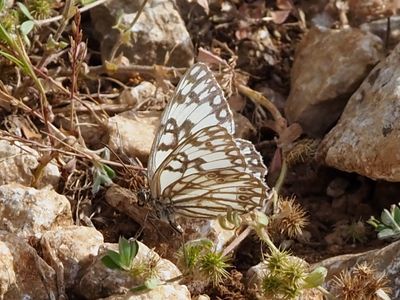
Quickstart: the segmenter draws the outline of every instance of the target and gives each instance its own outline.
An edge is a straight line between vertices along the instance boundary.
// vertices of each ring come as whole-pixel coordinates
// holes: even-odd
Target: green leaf
[[[96,176],[92,186],[92,193],[93,195],[97,194],[97,193],[100,189],[102,182],[102,178],[99,177],[101,176]]]
[[[0,0],[0,11],[2,11],[5,6],[5,4],[4,0]]]
[[[19,2],[16,3],[21,11],[28,19],[33,20],[34,20],[33,16],[31,14],[28,9],[23,3]]]
[[[2,25],[0,22],[0,39],[5,41],[9,46],[11,46],[13,42],[13,38],[11,36]]]
[[[396,223],[400,225],[400,207],[397,205],[395,205],[393,211],[393,217]]]
[[[26,36],[27,35],[31,32],[34,27],[34,22],[31,20],[30,20],[23,22],[20,26],[20,30],[22,34]]]
[[[389,228],[387,228],[383,230],[378,233],[378,238],[380,239],[384,239],[391,238],[396,235],[395,231]]]
[[[137,254],[138,253],[139,245],[137,241],[135,240],[128,240],[123,237],[119,237],[119,252],[121,259],[122,264],[128,268],[130,268],[133,259]]]
[[[135,287],[129,290],[135,293],[138,292],[142,292],[148,290],[147,286],[145,285],[146,284],[142,285]]]
[[[111,269],[121,269],[121,267],[112,260],[111,257],[107,256],[105,256],[101,258],[102,263],[108,268]]]
[[[104,265],[109,268],[112,269],[123,269],[123,266],[121,260],[120,254],[112,250],[109,250],[105,256],[101,259]]]
[[[327,275],[327,269],[324,267],[320,266],[315,269],[310,273],[307,276],[304,280],[305,282],[304,288],[315,288],[322,285],[324,282]]]
[[[156,287],[160,285],[160,280],[158,278],[154,277],[152,278],[151,278],[145,281],[144,285],[149,289],[151,290],[156,288]]]
[[[84,6],[92,3],[96,1],[97,0],[80,0],[80,3]]]
[[[269,222],[269,220],[268,216],[264,213],[260,211],[255,210],[254,212],[256,217],[256,222],[260,225],[267,226]]]
[[[24,42],[28,48],[32,45],[31,44],[30,40],[27,35],[23,34],[21,36],[24,41]]]
[[[374,229],[377,229],[380,223],[381,222],[374,217],[375,216],[371,216],[369,220],[366,221],[366,223],[374,227]]]
[[[111,179],[115,178],[116,174],[114,170],[110,167],[109,166],[104,164],[103,167],[103,168],[105,172],[108,176]]]
[[[382,223],[390,227],[392,227],[394,222],[393,216],[391,214],[387,209],[384,209],[381,215],[381,219]]]
[[[19,67],[23,69],[25,66],[22,61],[19,60],[19,59],[12,55],[6,52],[0,50],[0,55],[4,56],[7,59],[13,62]]]

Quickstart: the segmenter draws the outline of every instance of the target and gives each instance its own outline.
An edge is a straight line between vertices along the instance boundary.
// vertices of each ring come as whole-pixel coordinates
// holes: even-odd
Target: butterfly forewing
[[[168,104],[161,119],[160,128],[156,135],[151,151],[148,166],[148,176],[151,180],[155,173],[162,163],[181,142],[189,136],[204,128],[217,125],[225,127],[231,135],[234,131],[234,125],[230,109],[223,95],[222,91],[208,67],[203,64],[195,64],[181,80],[176,89],[174,97]]]
[[[217,169],[234,169],[240,172],[245,172],[246,166],[244,158],[232,137],[225,128],[218,125],[205,128],[190,136],[179,145],[171,153],[157,170],[154,176],[153,186],[150,188],[158,195],[162,195],[165,197],[170,197],[170,194],[165,194],[164,190],[170,185],[182,178],[197,173],[211,171]]]

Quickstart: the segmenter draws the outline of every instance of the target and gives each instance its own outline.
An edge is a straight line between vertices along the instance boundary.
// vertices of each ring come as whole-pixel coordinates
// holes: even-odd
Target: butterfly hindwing
[[[255,148],[253,144],[250,142],[246,140],[240,139],[235,139],[235,141],[240,150],[241,153],[244,157],[246,165],[247,171],[248,172],[261,179],[263,179],[267,173],[267,168],[264,164],[261,156]]]
[[[158,183],[151,188],[158,190],[154,193],[161,196],[160,201],[166,200],[165,205],[171,204],[176,214],[189,217],[210,218],[226,213],[228,209],[243,213],[262,206],[265,198],[266,188],[261,179],[250,172],[255,169],[250,170],[245,157],[252,160],[259,154],[251,147],[242,140],[236,141],[224,127],[218,125],[203,129],[187,138],[171,153],[156,172],[153,183]]]
[[[195,173],[182,178],[178,181],[168,187],[164,192],[167,195],[171,195],[170,201],[176,214],[188,217],[199,218],[214,218],[220,215],[226,214],[229,209],[240,213],[244,213],[250,211],[255,208],[261,208],[265,198],[267,187],[260,183],[259,179],[248,173],[242,172],[235,169],[219,169],[212,171]]]

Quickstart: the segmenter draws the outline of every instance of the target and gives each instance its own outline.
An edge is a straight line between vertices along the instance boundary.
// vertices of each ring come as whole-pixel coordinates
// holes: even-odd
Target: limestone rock
[[[61,262],[64,270],[65,289],[74,288],[80,270],[91,262],[91,258],[97,255],[99,248],[104,243],[102,234],[92,227],[76,226],[69,226],[45,232],[40,240],[43,256],[50,265],[55,260],[51,252],[54,252],[56,259]]]
[[[144,102],[146,100],[147,100],[156,94],[156,88],[152,83],[145,81],[143,81],[138,85],[134,87],[128,87],[122,91],[118,99],[118,103],[124,104],[130,107],[133,107]]]
[[[39,256],[34,248],[14,234],[3,231],[0,231],[0,298],[5,300],[10,299],[35,299],[39,300],[52,299],[58,299],[58,295],[56,277],[55,271]]]
[[[130,32],[130,38],[131,44],[122,46],[121,50],[124,56],[128,58],[132,63],[145,65],[164,64],[177,67],[185,67],[192,64],[194,56],[194,52],[192,43],[183,21],[175,7],[173,1],[165,0],[155,0],[147,3],[142,13]],[[136,15],[141,3],[134,1],[109,1],[105,4],[97,7],[91,10],[91,15],[94,28],[98,35],[101,45],[101,52],[104,60],[109,58],[110,51],[117,41],[118,35],[118,31],[112,27],[119,21],[127,26],[132,22]]]
[[[137,276],[132,276],[129,272],[125,272],[118,270],[112,270],[105,267],[101,260],[106,253],[107,248],[118,252],[118,244],[104,244],[104,249],[100,249],[99,254],[93,264],[84,271],[79,284],[78,288],[81,295],[88,299],[94,299],[108,297],[117,294],[126,293],[130,289],[143,284],[143,280]],[[160,258],[157,253],[151,250],[145,245],[139,242],[139,250],[137,255],[133,260],[141,264],[157,263],[155,269],[157,273],[159,280],[164,281],[177,277],[181,274],[177,267],[168,260]],[[111,299],[171,299],[170,296],[175,297],[172,299],[190,299],[190,295],[186,287],[175,284],[170,284],[162,288],[150,292],[155,294],[144,294],[143,298],[133,298],[129,296],[120,296],[123,298],[108,298]],[[153,296],[157,295],[157,298],[150,298],[149,295]]]
[[[5,230],[15,234],[22,238],[27,238],[33,236],[39,239],[44,232],[61,226],[70,225],[73,223],[70,204],[66,197],[57,193],[52,190],[47,188],[39,190],[22,186],[18,184],[0,185],[0,230]]]
[[[177,284],[169,284],[165,285],[159,286],[154,289],[150,290],[140,293],[132,293],[132,292],[122,295],[113,295],[109,297],[102,299],[105,300],[144,300],[163,299],[186,300],[191,300],[190,294],[188,290],[185,286]]]
[[[161,112],[157,111],[132,111],[134,110],[122,113],[110,118],[108,123],[109,139],[108,146],[114,151],[119,154],[133,158],[136,157],[141,160],[144,165],[147,161],[150,153],[151,147],[158,129],[161,116]],[[236,131],[235,137],[249,139],[255,136],[255,131],[254,127],[247,118],[240,114],[236,113],[234,115]]]
[[[127,111],[109,119],[108,126],[110,138],[108,144],[112,150],[118,153],[122,153],[129,157],[137,157],[144,163],[146,163],[149,155],[154,138],[160,122],[160,112],[141,112]]]
[[[330,166],[344,171],[357,173],[370,178],[396,182],[400,181],[400,92],[398,83],[400,79],[400,67],[398,63],[400,56],[400,45],[398,45],[389,56],[375,67],[351,98],[338,123],[325,137],[321,143],[318,152],[318,157]]]
[[[383,53],[382,43],[380,39],[372,34],[364,32],[358,29],[333,30],[318,28],[314,28],[307,33],[297,49],[291,74],[291,90],[286,103],[285,112],[290,123],[297,122],[301,124],[305,133],[315,137],[320,137],[332,127],[339,117],[349,98],[372,68],[379,60]]]
[[[5,140],[0,140],[0,185],[11,183],[19,183],[23,185],[29,186],[33,180],[33,171],[39,164],[39,155],[37,151],[18,142],[12,144]],[[42,187],[49,184],[55,187],[57,186],[60,177],[60,173],[57,166],[51,162],[45,166],[41,179],[38,186]]]

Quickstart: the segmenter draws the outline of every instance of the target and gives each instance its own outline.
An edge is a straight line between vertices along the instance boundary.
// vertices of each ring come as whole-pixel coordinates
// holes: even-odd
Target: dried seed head
[[[380,293],[390,294],[391,290],[388,286],[389,285],[389,281],[384,274],[376,271],[372,266],[365,262],[364,263],[358,264],[351,270],[344,270],[332,280],[332,291],[338,299],[349,300],[360,300],[364,299],[373,300],[378,300],[382,299],[379,294]]]
[[[273,215],[270,220],[269,230],[273,236],[277,236],[281,237],[282,235],[289,238],[293,238],[301,236],[303,228],[309,223],[307,218],[306,213],[299,204],[295,202],[295,197],[290,197],[292,198],[279,199],[278,204],[278,213]]]

